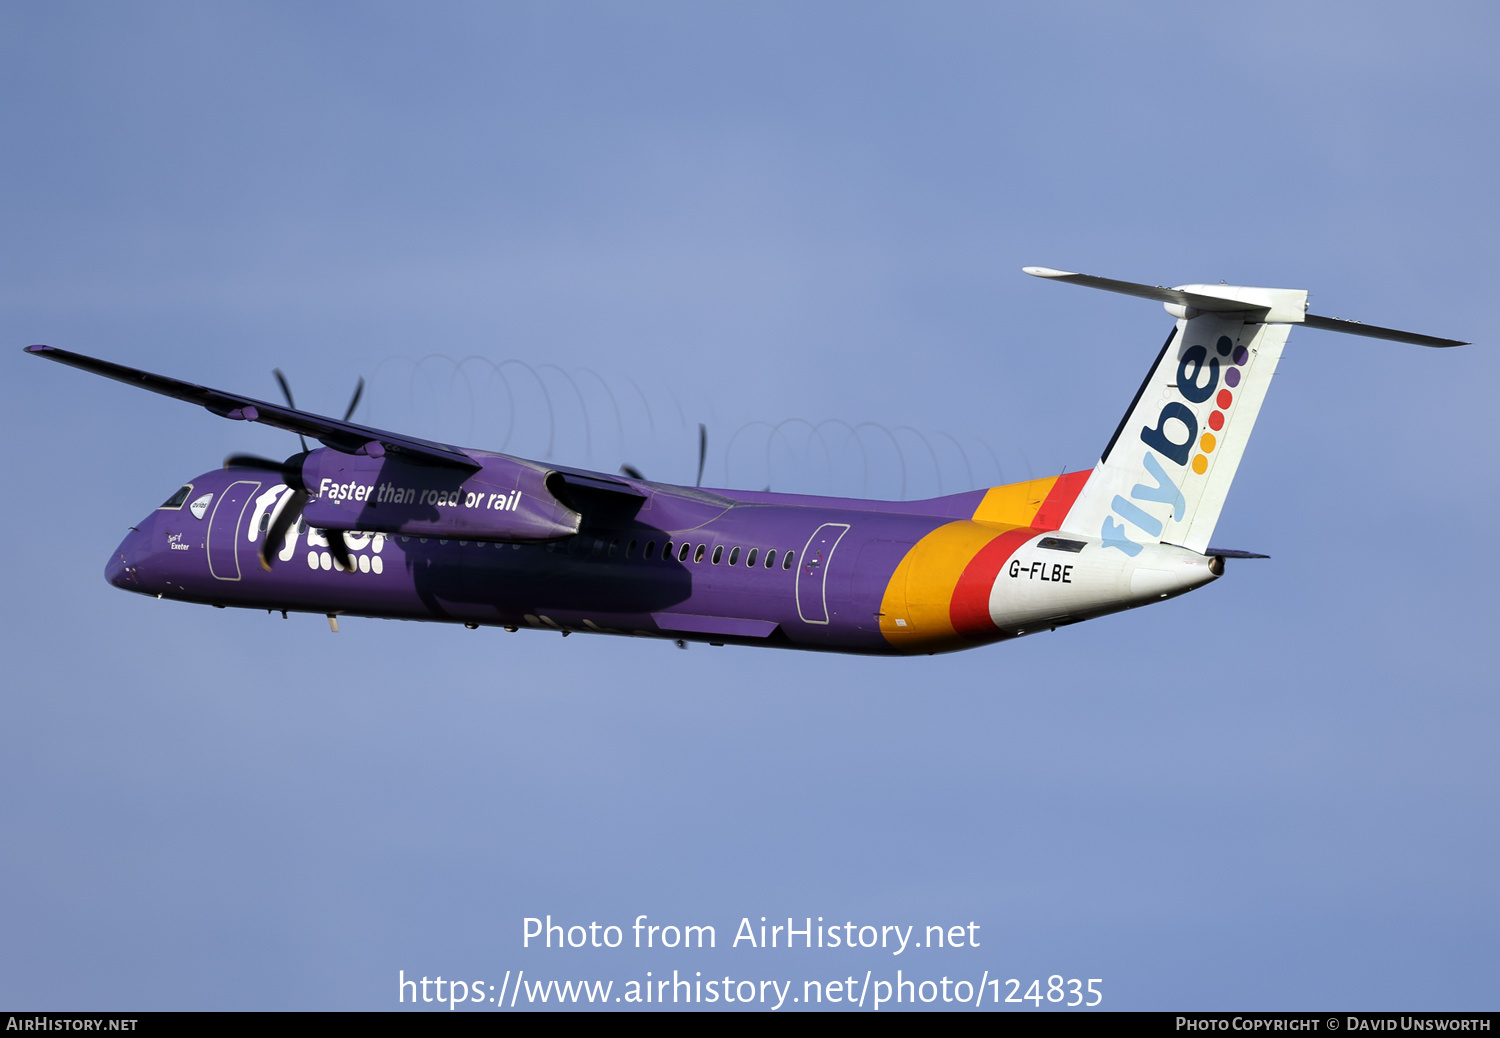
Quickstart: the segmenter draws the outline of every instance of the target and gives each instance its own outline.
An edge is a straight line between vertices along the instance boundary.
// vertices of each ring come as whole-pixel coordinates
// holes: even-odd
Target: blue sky
[[[677,969],[787,979],[906,968],[908,976],[1103,977],[1107,1008],[1496,1008],[1497,832],[1493,389],[1495,11],[1487,5],[494,4],[10,4],[0,8],[0,412],[8,453],[4,638],[9,675],[0,702],[0,1003],[37,1008],[393,1008],[397,972],[497,979],[507,970],[623,981]],[[1089,466],[1110,434],[1170,323],[1155,305],[1026,279],[1026,263],[1156,283],[1213,282],[1309,288],[1315,312],[1476,341],[1446,352],[1296,330],[1214,541],[1274,556],[1161,606],[953,657],[881,661],[353,620],[341,625],[150,601],[114,591],[100,577],[111,547],[173,488],[235,451],[290,454],[294,441],[22,356],[36,341],[268,397],[280,366],[308,409],[340,413],[357,376],[371,380],[363,417],[391,428],[610,470],[628,460],[661,479],[692,480],[698,421],[710,428],[709,484],[893,496],[917,496]],[[520,920],[549,913],[559,920],[711,922],[725,941],[744,915],[905,924],[980,922],[983,946],[910,961],[874,953],[524,951]],[[871,424],[859,449],[825,425],[827,452],[787,419]]]

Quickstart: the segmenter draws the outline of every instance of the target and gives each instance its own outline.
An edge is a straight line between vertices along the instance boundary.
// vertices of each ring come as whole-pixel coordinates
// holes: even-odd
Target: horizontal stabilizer
[[[1269,555],[1234,549],[1223,549],[1210,546],[1204,550],[1203,554],[1207,556],[1215,556],[1225,558],[1252,559],[1269,559]]]
[[[481,466],[456,447],[388,432],[297,410],[287,406],[225,392],[44,345],[27,346],[26,352],[164,395],[200,405],[218,416],[259,423],[315,438],[342,453],[381,457],[386,450],[416,463],[474,470]]]
[[[1299,305],[1301,294],[1297,291],[1229,286],[1188,285],[1171,288],[1134,283],[1041,267],[1030,266],[1022,269],[1027,274],[1061,282],[1134,296],[1207,313],[1234,313],[1259,312],[1255,319],[1281,323],[1301,323],[1305,310]]]
[[[1152,286],[1043,267],[1027,266],[1022,271],[1033,276],[1162,302],[1172,315],[1181,318],[1189,316],[1188,309],[1203,313],[1234,313],[1250,315],[1245,319],[1263,323],[1286,323],[1430,347],[1450,347],[1470,344],[1463,341],[1385,328],[1348,320],[1323,317],[1306,312],[1306,293],[1299,290],[1257,288],[1240,286],[1195,284],[1175,287]]]
[[[1307,327],[1424,346],[1442,348],[1469,345],[1468,342],[1390,329],[1350,320],[1330,318],[1307,314],[1303,322]]]

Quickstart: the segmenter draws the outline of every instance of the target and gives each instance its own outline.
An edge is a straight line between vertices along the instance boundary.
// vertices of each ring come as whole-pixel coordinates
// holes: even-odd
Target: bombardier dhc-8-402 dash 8
[[[1177,322],[1097,462],[1090,470],[926,500],[893,502],[685,487],[549,464],[380,431],[342,420],[268,403],[40,345],[28,352],[205,407],[221,417],[273,426],[325,444],[279,462],[241,455],[183,485],[127,535],[106,566],[108,582],[126,590],[197,603],[325,614],[335,631],[339,615],[455,622],[467,625],[598,633],[871,654],[931,654],[1000,641],[1167,599],[1217,579],[1227,557],[1261,557],[1209,546],[1217,521],[1292,326],[1297,325],[1441,348],[1466,344],[1308,314],[1307,291],[1196,284],[1167,289],[1030,266],[1031,275],[1160,301]]]

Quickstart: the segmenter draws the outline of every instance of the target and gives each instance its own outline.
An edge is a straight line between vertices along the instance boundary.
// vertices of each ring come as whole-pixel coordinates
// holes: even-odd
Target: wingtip
[[[1022,268],[1022,271],[1028,275],[1045,278],[1049,278],[1068,277],[1075,276],[1075,272],[1069,272],[1041,266],[1027,266]]]
[[[52,347],[45,345],[38,344],[25,347],[23,352],[38,354],[51,351]]]

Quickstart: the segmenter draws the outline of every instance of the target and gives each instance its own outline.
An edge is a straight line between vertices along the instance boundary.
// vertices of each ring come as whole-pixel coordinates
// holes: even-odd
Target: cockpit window
[[[192,490],[192,484],[188,484],[183,486],[169,497],[159,508],[162,509],[180,509],[186,501]]]

